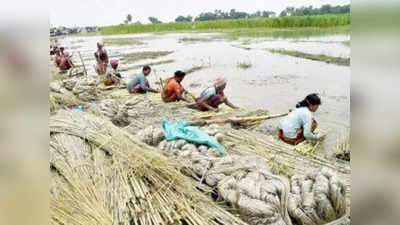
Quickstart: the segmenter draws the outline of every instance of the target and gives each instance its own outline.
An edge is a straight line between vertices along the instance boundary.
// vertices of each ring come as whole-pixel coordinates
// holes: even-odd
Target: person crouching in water
[[[181,71],[176,71],[174,75],[174,77],[169,78],[161,94],[162,100],[167,103],[169,102],[173,102],[182,100],[188,102],[190,101],[183,97],[183,94],[187,92],[183,87],[181,83],[186,75],[187,74]]]
[[[96,68],[95,68],[98,75],[102,75],[106,74],[107,68],[108,62],[109,64],[109,60],[107,52],[104,47],[104,44],[103,44],[99,42],[97,44],[97,50],[94,54],[97,64]]]
[[[150,88],[149,82],[148,81],[146,77],[151,73],[151,68],[148,66],[144,66],[142,70],[142,74],[139,74],[137,75],[128,83],[127,88],[128,92],[131,93],[142,93],[151,92],[158,93],[158,91],[154,89]]]
[[[317,122],[313,119],[313,115],[312,113],[317,111],[321,101],[320,97],[316,93],[310,94],[303,100],[296,105],[296,108],[280,121],[279,130],[279,138],[285,142],[290,144],[295,145],[307,139],[310,140],[322,140],[325,138],[326,134],[321,135],[313,133],[317,127]]]
[[[59,67],[61,73],[65,73],[66,72],[73,67],[74,67],[74,64],[73,64],[69,54],[68,52],[64,52],[62,56],[61,57]]]
[[[108,72],[104,80],[104,84],[105,86],[109,86],[115,84],[120,83],[121,77],[121,75],[118,69],[119,61],[117,60],[111,60],[110,63],[113,70],[113,71]]]
[[[196,99],[196,103],[187,106],[190,108],[194,108],[203,111],[218,111],[218,108],[220,104],[224,103],[227,105],[232,108],[237,109],[238,107],[234,105],[225,97],[224,92],[223,92],[226,86],[227,82],[226,78],[220,77],[218,78],[217,78],[213,86],[209,87],[202,92],[200,96]]]

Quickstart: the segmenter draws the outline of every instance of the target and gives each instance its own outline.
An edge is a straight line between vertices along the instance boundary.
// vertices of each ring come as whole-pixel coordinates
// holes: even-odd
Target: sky
[[[216,8],[225,11],[233,9],[250,13],[264,10],[273,11],[278,14],[288,6],[298,7],[311,5],[315,7],[319,7],[324,4],[339,5],[350,4],[350,0],[285,0],[281,1],[277,0],[145,0],[141,1],[135,0],[68,0],[64,1],[52,1],[50,5],[50,26],[89,26],[94,25],[99,26],[121,24],[129,13],[133,17],[132,21],[139,21],[143,23],[149,23],[148,18],[150,16],[156,17],[163,22],[173,22],[178,15],[191,15],[195,17],[202,12],[214,11]]]

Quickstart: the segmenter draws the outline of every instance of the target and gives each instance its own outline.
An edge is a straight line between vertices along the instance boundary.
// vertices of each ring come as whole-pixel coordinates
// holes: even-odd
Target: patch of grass
[[[271,168],[271,172],[275,175],[279,175],[288,177],[289,178],[294,175],[294,170],[286,165],[277,161],[273,158],[272,159],[269,163]]]
[[[240,44],[243,45],[250,45],[251,44],[251,40],[249,39],[248,39],[244,41]]]
[[[250,49],[252,48],[238,45],[232,45],[232,47],[234,47],[249,51],[250,50],[252,50]]]
[[[193,43],[196,42],[210,42],[213,40],[209,38],[195,38],[183,37],[185,38],[180,38],[179,40],[180,44],[182,42],[186,43],[185,42]]]
[[[253,66],[252,65],[250,62],[238,62],[237,67],[243,69],[247,69]]]
[[[346,41],[342,42],[343,44],[350,47],[351,43],[350,41]]]
[[[228,30],[222,31],[226,39],[236,40],[243,37],[258,38],[264,38],[268,37],[275,38],[291,39],[296,38],[305,38],[315,36],[322,36],[340,34],[346,33],[350,33],[350,28],[349,24],[344,26],[326,27],[300,27],[278,28],[271,28],[249,29],[242,29]]]
[[[102,35],[117,34],[140,33],[151,32],[161,32],[166,31],[175,32],[181,30],[207,30],[230,29],[239,29],[262,28],[284,28],[297,27],[301,28],[306,27],[327,27],[349,25],[350,23],[350,14],[336,14],[334,15],[297,16],[278,17],[270,18],[233,19],[209,21],[186,22],[154,24],[145,24],[141,25],[137,24],[126,25],[108,26],[104,27],[101,31]]]
[[[126,67],[119,70],[122,71],[126,71],[134,69],[138,69],[143,67],[147,65],[148,66],[153,66],[158,65],[167,64],[175,62],[175,60],[163,60],[161,61],[153,62],[146,64],[142,64],[129,67]]]
[[[198,87],[202,86],[201,85],[200,83],[193,82],[195,83],[191,83],[189,86],[193,88]]]
[[[64,35],[60,37],[71,37],[75,36],[80,37],[85,37],[98,36],[102,35],[101,31],[97,31],[99,32],[90,32],[82,33],[84,32],[74,34]]]
[[[113,45],[144,45],[145,43],[137,39],[133,38],[107,38],[102,41],[106,44]]]
[[[195,66],[187,70],[185,70],[185,73],[188,74],[198,71],[204,68],[203,66]]]
[[[311,60],[318,61],[340,65],[349,66],[350,64],[350,58],[346,58],[329,56],[321,54],[312,54],[296,51],[281,49],[268,49],[271,53],[275,53],[292,56],[295,57],[303,58]]]
[[[122,56],[122,59],[131,62],[133,62],[146,59],[154,59],[171,54],[174,51],[145,51],[141,52],[138,52],[132,53],[125,55]]]

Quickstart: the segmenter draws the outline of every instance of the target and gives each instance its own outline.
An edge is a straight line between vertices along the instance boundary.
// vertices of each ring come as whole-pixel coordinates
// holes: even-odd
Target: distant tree
[[[307,6],[309,7],[303,6],[299,8],[289,7],[288,7],[284,10],[281,12],[280,16],[296,16],[315,15],[332,14],[336,14],[349,13],[350,11],[350,5],[336,6],[332,6],[328,4],[326,4],[318,8],[314,8],[311,6]]]
[[[187,17],[183,16],[179,16],[174,20],[177,22],[191,22],[193,18],[192,16],[188,15]]]
[[[326,14],[331,13],[332,8],[330,4],[326,4],[322,6],[321,5],[320,12],[322,14]]]
[[[150,17],[148,18],[151,23],[154,24],[158,24],[163,23],[161,21],[154,17]]]
[[[272,17],[276,15],[276,13],[272,11],[263,11],[261,16],[264,17]]]
[[[125,23],[131,23],[132,19],[132,15],[130,14],[128,14],[125,21],[127,22]]]

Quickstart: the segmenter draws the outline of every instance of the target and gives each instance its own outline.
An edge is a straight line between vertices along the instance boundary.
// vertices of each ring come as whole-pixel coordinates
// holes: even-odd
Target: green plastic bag
[[[183,139],[189,142],[189,143],[206,145],[217,150],[219,152],[224,155],[226,154],[226,149],[213,138],[203,131],[196,127],[190,126],[188,122],[178,122],[172,123],[166,119],[162,120],[163,134],[167,141],[170,141],[179,139]]]

